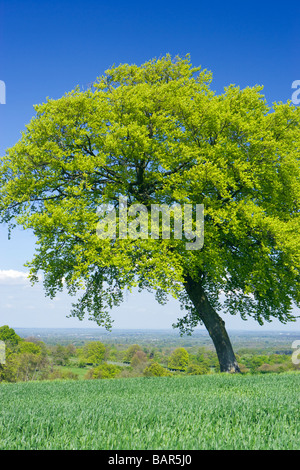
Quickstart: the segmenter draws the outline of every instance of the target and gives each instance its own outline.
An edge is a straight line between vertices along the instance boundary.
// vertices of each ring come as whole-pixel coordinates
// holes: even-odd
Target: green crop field
[[[0,449],[105,449],[109,450],[150,449],[188,450],[201,449],[300,449],[300,397],[299,393],[300,373],[293,373],[236,376],[219,374],[205,376],[146,378],[41,382],[32,382],[0,385]]]

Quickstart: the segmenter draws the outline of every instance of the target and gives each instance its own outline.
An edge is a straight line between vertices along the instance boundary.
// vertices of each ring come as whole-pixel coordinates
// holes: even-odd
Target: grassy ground
[[[138,449],[166,449],[177,450],[208,449],[299,449],[300,423],[299,412],[300,398],[299,393],[300,373],[285,373],[250,376],[232,376],[220,374],[203,376],[168,378],[147,378],[40,382],[0,384],[0,449]]]
[[[84,379],[84,378],[88,371],[89,369],[90,371],[91,367],[86,367],[82,368],[74,366],[58,366],[54,368],[65,373],[70,372],[76,375],[79,380]]]

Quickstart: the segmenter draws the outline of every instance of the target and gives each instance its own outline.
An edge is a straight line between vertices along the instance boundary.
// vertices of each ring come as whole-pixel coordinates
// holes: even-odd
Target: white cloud
[[[23,285],[28,283],[29,282],[28,278],[28,274],[27,272],[23,272],[10,269],[12,270],[0,270],[0,284],[16,285],[23,284]]]

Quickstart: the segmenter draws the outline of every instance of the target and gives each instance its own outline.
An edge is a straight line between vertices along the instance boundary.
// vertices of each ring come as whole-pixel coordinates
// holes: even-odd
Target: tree
[[[12,347],[14,347],[24,340],[18,335],[16,333],[14,329],[9,327],[8,325],[5,325],[0,327],[0,340],[9,345]]]
[[[187,367],[189,360],[189,355],[185,348],[176,348],[172,353],[168,362],[168,368],[172,369],[176,369],[185,370]]]
[[[93,379],[108,379],[113,378],[121,371],[121,367],[111,364],[104,363],[104,364],[98,366],[92,370],[91,374],[90,374]]]
[[[22,341],[24,342],[21,342],[18,348],[18,353],[24,354],[23,353],[40,355],[42,351],[42,347],[37,344],[32,342],[26,341]]]
[[[194,357],[192,362],[194,362],[198,365],[203,366],[208,369],[209,369],[209,361],[207,352],[206,352],[204,347],[200,347],[197,352],[197,353]]]
[[[189,375],[199,375],[208,374],[209,372],[209,367],[208,367],[203,363],[202,365],[196,364],[192,364],[187,367],[186,372]]]
[[[150,377],[154,376],[156,377],[171,376],[171,375],[164,367],[159,364],[155,362],[154,362],[144,369],[144,374],[146,377]]]
[[[16,381],[24,381],[35,380],[38,373],[42,371],[46,368],[48,364],[48,360],[40,354],[29,352],[22,352],[24,353],[17,354],[13,357],[12,362],[13,369],[15,370],[15,377]]]
[[[58,344],[57,345],[53,347],[52,354],[54,364],[64,366],[68,364],[71,355],[70,351],[68,347]]]
[[[132,359],[136,353],[138,351],[142,351],[142,349],[138,344],[134,344],[130,346],[129,347],[124,354],[123,359],[124,362],[126,362],[130,363]]]
[[[122,302],[124,291],[136,287],[156,292],[156,299],[163,304],[171,295],[178,299],[185,313],[176,325],[182,333],[190,334],[199,322],[205,325],[215,346],[222,372],[239,372],[239,367],[220,312],[254,318],[261,324],[276,317],[283,323],[294,320],[293,306],[300,303],[300,229],[299,109],[288,102],[268,106],[259,85],[242,89],[231,84],[219,96],[210,89],[211,73],[192,66],[189,56],[172,58],[168,55],[158,60],[154,59],[140,66],[124,64],[106,71],[89,89],[82,91],[78,88],[57,100],[50,99],[35,108],[36,113],[17,144],[7,151],[1,161],[0,182],[0,207],[1,221],[8,224],[10,231],[17,224],[33,231],[37,239],[37,249],[29,265],[31,281],[37,283],[39,272],[43,271],[45,292],[52,297],[64,287],[72,296],[83,289],[83,293],[70,314],[82,319],[85,314],[110,330],[112,324],[110,309]],[[146,213],[155,205],[161,208],[164,203],[166,207],[193,207],[197,217],[197,204],[204,207],[204,245],[192,246],[199,231],[178,229],[177,220],[170,224],[170,238],[164,237],[164,228],[145,230]],[[130,234],[127,238],[123,217],[127,201]],[[106,234],[97,229],[102,220],[110,220]],[[129,212],[133,204],[140,204],[140,211]],[[197,227],[195,219],[190,228]]]
[[[81,356],[87,363],[96,364],[102,363],[104,359],[106,350],[105,346],[101,342],[97,341],[93,341],[84,345],[81,352]]]
[[[137,350],[139,351],[136,351],[131,360],[130,363],[132,367],[137,367],[144,364],[148,360],[147,356],[145,352],[141,350]]]

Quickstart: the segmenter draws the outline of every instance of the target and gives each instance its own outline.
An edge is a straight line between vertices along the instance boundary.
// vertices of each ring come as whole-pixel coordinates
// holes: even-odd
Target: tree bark
[[[196,309],[200,319],[205,326],[214,344],[218,358],[221,372],[236,373],[240,371],[229,337],[225,328],[225,323],[210,304],[206,295],[200,283],[195,281],[189,276],[186,277],[185,287],[189,297]]]

